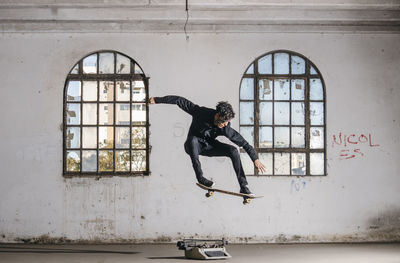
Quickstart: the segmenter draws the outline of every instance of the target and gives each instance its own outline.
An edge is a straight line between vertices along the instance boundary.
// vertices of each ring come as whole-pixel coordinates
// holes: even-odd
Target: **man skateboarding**
[[[235,114],[231,105],[227,102],[219,102],[215,110],[210,108],[201,107],[182,97],[178,96],[166,96],[162,97],[151,97],[148,103],[153,104],[163,103],[166,104],[176,104],[183,110],[193,116],[187,139],[184,145],[186,153],[190,156],[197,179],[199,183],[208,187],[212,187],[214,183],[203,176],[201,165],[199,159],[199,155],[211,157],[214,156],[226,156],[231,159],[240,187],[240,193],[248,194],[252,194],[248,187],[248,185],[241,162],[239,151],[232,145],[226,144],[216,140],[216,136],[225,136],[237,145],[245,150],[253,162],[256,168],[263,172],[265,171],[265,167],[258,159],[257,154],[252,146],[235,130],[231,126],[230,121],[234,118]]]

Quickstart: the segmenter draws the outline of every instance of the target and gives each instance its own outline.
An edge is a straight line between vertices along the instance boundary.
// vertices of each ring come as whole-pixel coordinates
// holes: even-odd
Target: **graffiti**
[[[360,149],[348,150],[350,149],[344,149],[340,151],[339,158],[341,160],[351,159],[356,157],[359,156],[364,156],[364,152],[363,154]]]
[[[301,190],[305,189],[306,185],[306,181],[301,181],[297,182],[294,180],[292,180],[291,183],[291,189],[290,191],[292,194],[295,190],[295,192],[299,192]]]
[[[182,137],[186,135],[186,130],[183,124],[184,123],[178,122],[177,121],[174,125],[173,130],[173,136],[176,137]]]
[[[337,147],[341,147],[338,158],[340,160],[346,160],[364,156],[366,154],[359,148],[355,148],[355,146],[365,146],[369,148],[377,147],[381,146],[373,142],[371,134],[351,134],[349,135],[343,134],[340,131],[338,135],[332,135],[332,148]]]
[[[363,144],[368,143],[370,147],[377,147],[381,145],[377,144],[373,144],[371,134],[368,134],[368,137],[364,134],[357,136],[355,134],[347,135],[343,134],[340,132],[338,136],[334,135],[333,136],[332,147],[334,147],[336,143],[337,145],[346,147],[352,145]]]

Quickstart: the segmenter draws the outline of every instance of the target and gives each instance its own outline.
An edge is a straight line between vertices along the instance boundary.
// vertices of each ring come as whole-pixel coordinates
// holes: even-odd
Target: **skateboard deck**
[[[218,192],[235,196],[243,197],[244,201],[243,200],[243,204],[247,204],[250,203],[251,199],[260,198],[264,197],[263,196],[259,196],[251,195],[240,193],[229,191],[221,189],[208,187],[199,183],[196,183],[196,185],[203,189],[209,191],[206,193],[206,197],[210,197],[215,193],[213,192]]]

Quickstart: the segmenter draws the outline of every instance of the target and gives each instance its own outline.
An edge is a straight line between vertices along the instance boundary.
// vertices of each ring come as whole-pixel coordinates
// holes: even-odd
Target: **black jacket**
[[[211,144],[217,136],[225,136],[238,146],[243,148],[249,155],[253,162],[258,159],[257,154],[254,149],[236,130],[231,127],[231,123],[229,121],[228,125],[222,128],[218,128],[218,126],[214,125],[214,117],[217,110],[204,107],[201,107],[182,97],[178,96],[165,96],[163,97],[154,97],[155,103],[176,104],[182,109],[193,117],[191,125],[189,131],[188,136],[195,136],[202,139]]]

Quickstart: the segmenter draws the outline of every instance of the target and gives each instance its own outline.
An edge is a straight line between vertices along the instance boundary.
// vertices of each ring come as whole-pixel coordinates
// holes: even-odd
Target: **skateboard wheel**
[[[249,204],[251,201],[251,199],[247,198],[245,198],[243,202],[244,205]]]
[[[214,192],[209,192],[205,194],[207,196],[205,197],[209,197],[213,196]]]

